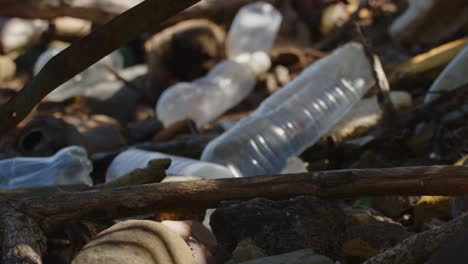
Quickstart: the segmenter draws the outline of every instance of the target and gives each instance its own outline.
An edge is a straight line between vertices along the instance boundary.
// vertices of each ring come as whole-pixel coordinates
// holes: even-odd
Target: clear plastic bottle
[[[347,113],[346,112],[376,83],[372,73],[372,68],[364,52],[362,45],[355,43],[350,43],[338,49],[333,53],[308,67],[303,73],[292,81],[286,86],[263,102],[259,109],[259,113],[255,113],[245,121],[240,122],[207,145],[202,155],[202,160],[216,163],[227,166],[236,177],[245,176],[262,175],[280,172],[284,167],[289,157],[299,154],[314,143]]]
[[[175,84],[163,93],[158,102],[156,110],[158,114],[158,118],[167,126],[177,121],[190,117],[196,122],[197,126],[201,126],[217,117],[232,106],[237,104],[251,92],[255,84],[256,75],[250,69],[232,60],[226,60],[216,65],[205,77],[198,79],[190,83],[184,82]]]
[[[424,103],[428,103],[439,97],[441,92],[452,90],[458,88],[463,85],[468,83],[468,45],[466,45],[464,49],[451,61],[433,83],[424,99]]]
[[[149,161],[156,159],[171,159],[171,164],[166,173],[170,175],[185,176],[199,176],[207,179],[222,178],[230,178],[234,176],[232,174],[228,169],[223,166],[206,162],[155,152],[148,151],[137,149],[128,149],[114,158],[107,171],[106,176],[106,181],[110,181],[123,176],[137,169],[146,167]]]
[[[115,51],[74,77],[70,80],[60,86],[49,94],[47,95],[47,99],[54,102],[60,102],[72,97],[83,94],[85,92],[89,85],[94,84],[98,82],[110,80],[114,80],[115,76],[107,69],[107,65],[115,69],[119,69],[123,68],[123,58],[118,51]],[[41,69],[45,66],[47,62],[63,50],[58,48],[50,48],[40,55],[34,67],[34,75],[38,74]]]
[[[226,52],[229,58],[235,58],[246,53],[263,52],[268,53],[273,44],[279,29],[282,19],[281,13],[270,4],[265,2],[254,2],[256,3],[249,4],[241,8],[234,19],[227,38],[226,47]]]
[[[81,184],[92,185],[92,180],[89,175],[92,170],[92,162],[88,160],[86,150],[78,146],[71,146],[62,149],[52,156],[48,157],[19,157],[8,159],[0,160],[0,189],[10,189],[60,185]]]
[[[228,59],[219,63],[204,77],[189,83],[185,82],[176,84],[170,87],[161,95],[156,106],[156,111],[160,119],[166,127],[177,121],[187,118],[193,119],[199,127],[213,120],[226,111],[241,102],[254,88],[257,75],[268,70],[272,63],[267,54],[272,45],[278,31],[282,18],[281,14],[270,4],[263,2],[258,2],[243,7],[236,16],[227,41]]]

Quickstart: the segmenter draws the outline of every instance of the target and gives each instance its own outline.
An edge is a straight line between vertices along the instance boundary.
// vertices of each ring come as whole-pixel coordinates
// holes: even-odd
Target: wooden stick
[[[62,191],[42,196],[35,195],[22,197],[15,202],[16,207],[34,219],[39,219],[39,225],[47,235],[61,230],[64,224],[71,220],[85,220],[110,219],[150,213],[161,209],[206,208],[212,208],[222,201],[229,200],[251,199],[257,197],[264,197],[272,199],[286,198],[301,195],[312,195],[324,198],[331,198],[382,195],[457,195],[468,194],[468,166],[432,166],[428,167],[407,167],[384,169],[357,169],[316,172],[287,175],[269,176],[208,180],[188,182],[173,182],[108,189],[73,192]],[[0,204],[3,200],[8,201],[0,195]]]
[[[468,215],[463,215],[434,229],[428,230],[410,237],[393,247],[367,260],[364,264],[391,264],[395,263],[404,264],[413,264],[424,263],[431,254],[441,246],[445,244],[463,232],[468,228]]]
[[[162,21],[199,1],[200,0],[147,0],[127,11],[103,26],[97,29],[87,36],[74,43],[49,61],[34,79],[28,84],[15,96],[0,108],[0,132],[5,132],[12,128],[27,116],[34,107],[49,93],[59,86],[101,59],[122,45],[139,36],[141,33],[158,27]]]

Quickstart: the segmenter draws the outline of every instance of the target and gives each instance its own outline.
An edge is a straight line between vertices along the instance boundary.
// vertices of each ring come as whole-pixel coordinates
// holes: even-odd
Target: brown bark
[[[160,23],[175,14],[183,10],[199,0],[147,0],[134,7],[103,26],[97,29],[87,36],[74,43],[49,61],[36,77],[8,102],[0,108],[0,123],[2,123],[0,132],[4,132],[12,128],[27,116],[32,109],[49,93],[54,89],[116,49],[122,45],[137,37],[143,32],[159,27]],[[83,51],[86,51],[86,56],[83,56]]]
[[[24,1],[10,0],[0,0],[0,16],[9,16],[27,18],[33,18],[50,19],[63,16],[67,16],[85,19],[100,23],[106,22],[136,5],[142,2],[142,0],[94,0],[90,1],[80,0],[62,1],[50,0],[28,0]]]
[[[2,250],[3,254],[2,259],[2,263],[7,264],[41,264],[42,262],[41,258],[43,253],[45,253],[47,244],[44,234],[35,221],[28,216],[20,212],[13,209],[1,210],[1,215],[2,237],[3,241]]]
[[[433,166],[431,167],[409,167],[385,169],[375,169],[327,171],[288,175],[195,181],[191,182],[174,182],[134,186],[109,189],[85,191],[61,191],[44,195],[29,195],[25,194],[15,197],[17,208],[34,219],[40,219],[39,224],[46,234],[53,233],[60,230],[65,223],[71,220],[111,219],[149,213],[159,210],[183,208],[212,208],[222,201],[229,200],[250,199],[256,197],[264,197],[272,199],[284,198],[301,195],[313,195],[325,198],[389,195],[459,195],[468,193],[468,166]],[[0,197],[0,202],[7,199]]]
[[[424,263],[431,254],[441,246],[445,244],[463,232],[468,228],[468,215],[463,215],[458,218],[451,221],[441,226],[410,237],[397,245],[366,261],[364,264],[391,264],[395,263],[404,264],[411,264]]]

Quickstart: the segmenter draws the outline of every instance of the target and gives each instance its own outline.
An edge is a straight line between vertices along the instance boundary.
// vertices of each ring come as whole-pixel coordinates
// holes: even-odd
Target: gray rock
[[[240,263],[241,264],[335,264],[330,258],[314,253],[314,251],[310,249],[304,249],[280,255],[273,256],[262,258]]]
[[[345,216],[342,209],[330,202],[321,200],[314,197],[297,197],[288,200],[274,201],[262,198],[258,198],[244,202],[225,204],[216,210],[211,219],[211,227],[219,243],[224,246],[227,250],[232,251],[241,240],[251,238],[257,246],[265,250],[268,255],[275,255],[306,248],[310,248],[321,254],[335,258],[341,255],[341,245],[345,231]]]

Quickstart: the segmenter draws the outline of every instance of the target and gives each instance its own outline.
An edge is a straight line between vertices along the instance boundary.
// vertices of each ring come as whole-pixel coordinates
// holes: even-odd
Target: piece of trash
[[[138,149],[129,149],[119,154],[112,162],[107,170],[106,181],[110,181],[127,174],[136,169],[146,167],[149,161],[156,159],[171,159],[171,164],[167,172],[167,174],[179,176],[199,176],[207,179],[222,178],[229,178],[233,177],[232,173],[226,168],[220,165],[171,155],[156,152],[152,152]]]
[[[83,147],[71,146],[58,151],[55,155],[48,157],[18,157],[4,160],[0,160],[0,189],[12,189],[45,186],[65,185],[76,184],[83,184],[91,186],[93,182],[89,175],[92,170],[92,162],[88,160],[86,151]]]
[[[102,81],[115,79],[115,75],[110,72],[109,67],[115,69],[121,69],[123,66],[123,58],[118,51],[115,51],[74,77],[70,80],[63,84],[47,95],[46,99],[53,102],[60,102],[72,97],[83,94],[88,88],[88,86]],[[52,48],[45,51],[38,59],[34,67],[34,73],[36,76],[47,63],[51,59],[62,51],[62,49]]]
[[[227,38],[226,47],[226,52],[229,58],[235,58],[247,53],[251,54],[257,52],[263,52],[268,53],[271,48],[272,47],[282,20],[282,14],[273,6],[266,2],[257,2],[247,5],[246,5],[239,10],[235,17]]]
[[[232,128],[208,144],[202,155],[202,160],[225,165],[238,177],[278,173],[285,165],[288,158],[299,154],[314,143],[346,114],[351,107],[375,84],[371,66],[364,52],[362,45],[355,43],[350,43],[338,49],[330,55],[311,65],[285,87],[281,89],[264,101],[252,115],[241,121]]]
[[[258,2],[244,6],[237,14],[227,38],[226,51],[229,59],[219,63],[204,77],[190,83],[186,82],[178,83],[169,88],[161,95],[156,106],[156,113],[166,127],[175,122],[188,118],[194,120],[199,127],[213,120],[226,111],[239,103],[253,90],[256,80],[256,75],[267,71],[271,67],[271,62],[267,54],[271,47],[278,31],[282,18],[280,13],[270,4],[263,2]]]
[[[428,103],[439,97],[441,93],[449,91],[458,88],[463,85],[468,84],[468,78],[467,74],[468,70],[468,45],[465,45],[465,47],[447,66],[442,72],[429,89],[424,100],[425,103]]]

